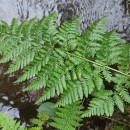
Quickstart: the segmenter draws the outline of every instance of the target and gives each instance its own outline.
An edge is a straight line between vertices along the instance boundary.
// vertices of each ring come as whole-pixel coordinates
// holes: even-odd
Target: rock
[[[6,101],[8,101],[9,100],[7,96],[3,96],[2,99]]]
[[[18,108],[13,108],[12,106],[8,105],[6,106],[2,103],[0,103],[0,112],[2,112],[11,117],[16,118],[20,118],[19,113],[19,112]]]

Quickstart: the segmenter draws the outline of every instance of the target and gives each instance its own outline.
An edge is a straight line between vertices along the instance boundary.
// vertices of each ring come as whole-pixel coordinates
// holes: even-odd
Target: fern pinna
[[[0,52],[2,56],[0,63],[5,63],[9,61],[13,61],[12,62],[5,74],[10,74],[16,72],[14,71],[22,70],[22,75],[17,79],[16,83],[22,82],[26,80],[31,80],[30,85],[23,89],[26,91],[37,90],[43,88],[43,93],[39,99],[38,99],[37,103],[43,102],[57,95],[59,97],[55,105],[57,107],[59,107],[61,114],[58,114],[59,119],[53,119],[57,123],[51,123],[52,125],[60,130],[69,128],[73,130],[75,126],[66,121],[62,112],[65,112],[66,106],[71,105],[66,108],[74,110],[72,108],[79,110],[79,119],[75,116],[66,112],[69,118],[70,115],[75,119],[70,118],[75,121],[79,122],[82,117],[88,117],[96,115],[104,115],[111,116],[113,113],[115,104],[123,113],[124,111],[124,103],[130,103],[130,96],[128,91],[130,84],[130,48],[129,44],[127,44],[118,36],[114,30],[106,32],[105,22],[105,18],[100,19],[89,25],[87,29],[80,34],[80,19],[76,18],[65,22],[60,26],[57,25],[57,16],[54,12],[48,16],[40,20],[34,19],[20,23],[15,19],[11,20],[13,21],[10,27],[6,22],[2,21],[0,27]],[[90,95],[93,97],[85,111],[81,115],[78,102],[88,97]],[[64,117],[61,124],[66,124],[64,128],[58,127],[56,124],[61,121],[60,118]],[[106,81],[108,84],[113,83],[114,85],[106,88]]]

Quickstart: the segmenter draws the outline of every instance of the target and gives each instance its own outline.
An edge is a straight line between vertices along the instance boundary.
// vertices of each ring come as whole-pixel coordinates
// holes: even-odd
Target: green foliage
[[[41,104],[39,108],[37,109],[38,113],[43,113],[49,116],[50,117],[56,117],[55,111],[56,113],[57,109],[57,108],[54,107],[54,103],[48,102],[44,102],[46,103]]]
[[[82,117],[89,117],[95,115],[104,115],[110,116],[113,114],[115,105],[124,113],[124,103],[130,103],[130,96],[128,91],[130,84],[130,45],[125,43],[116,33],[114,30],[106,32],[105,22],[105,18],[96,21],[90,25],[84,32],[80,33],[79,26],[80,21],[79,18],[76,18],[65,22],[60,26],[57,25],[57,17],[55,13],[53,13],[48,16],[40,20],[34,19],[20,23],[18,23],[16,19],[13,19],[10,27],[6,22],[2,21],[0,27],[0,52],[2,56],[0,63],[12,62],[5,74],[13,73],[21,69],[23,73],[22,73],[15,83],[24,82],[22,81],[28,80],[33,81],[23,90],[26,91],[37,90],[42,88],[44,89],[43,93],[36,103],[40,103],[45,101],[56,96],[59,97],[55,105],[57,107],[59,107],[59,112],[64,111],[67,109],[71,110],[76,110],[80,105],[74,104],[78,101],[82,100],[90,95],[93,96],[86,111],[83,112]],[[62,113],[57,115],[64,120],[63,122],[55,117],[54,121],[57,123],[62,124],[66,119]],[[77,116],[71,116],[74,117],[73,121],[77,121]],[[52,123],[55,128],[62,129],[57,127],[57,125]],[[73,122],[68,128],[73,127]],[[109,84],[113,84],[112,86]]]
[[[111,130],[129,130],[124,126],[115,126],[117,125],[113,126],[112,125]]]
[[[3,113],[0,113],[0,129],[3,130],[42,130],[42,126],[49,118],[47,115],[39,113],[38,114],[37,118],[31,119],[30,122],[34,124],[36,127],[26,128],[28,127],[22,126],[21,126],[20,122],[16,120],[15,120],[12,118],[8,116]]]
[[[31,119],[30,122],[34,124],[36,127],[32,127],[27,129],[30,130],[42,130],[43,128],[42,129],[43,124],[45,124],[48,119],[49,121],[49,116],[46,115],[42,113],[38,113],[37,118]]]
[[[82,109],[82,108],[79,103],[75,103],[71,105],[67,105],[63,108],[58,108],[58,111],[56,113],[58,117],[55,117],[54,120],[56,122],[50,122],[49,124],[54,127],[58,130],[75,130],[75,128],[80,126],[79,122],[81,121],[81,117],[79,116],[83,113],[79,110],[81,109]]]
[[[18,122],[12,118],[11,118],[8,116],[2,113],[0,113],[0,129],[3,130],[25,130],[27,129],[23,126],[20,126],[20,122]]]
[[[98,115],[98,116],[106,114],[108,116],[112,116],[114,109],[114,102],[112,97],[111,97],[113,93],[112,92],[111,90],[100,90],[99,92],[95,92],[94,94],[95,98],[93,98],[93,99],[90,103],[88,109],[82,116],[85,117],[90,117],[94,115]]]

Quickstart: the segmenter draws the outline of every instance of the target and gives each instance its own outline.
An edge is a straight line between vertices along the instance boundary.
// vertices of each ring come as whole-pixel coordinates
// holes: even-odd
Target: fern
[[[74,110],[79,110],[78,106],[73,104],[82,100],[90,95],[93,96],[86,111],[85,110],[81,117],[88,117],[96,115],[103,115],[112,116],[114,110],[114,106],[117,106],[124,113],[124,106],[125,102],[130,104],[130,96],[128,91],[130,84],[130,71],[130,54],[129,52],[130,48],[129,44],[125,44],[124,40],[119,37],[114,30],[106,32],[105,22],[105,18],[96,21],[90,25],[84,32],[80,33],[79,26],[80,21],[79,18],[76,18],[65,22],[60,26],[57,25],[57,16],[54,12],[48,16],[41,19],[42,20],[33,19],[20,23],[14,18],[10,27],[7,23],[2,21],[0,27],[0,52],[2,56],[0,63],[5,63],[11,60],[11,63],[6,73],[7,74],[13,73],[19,70],[22,70],[22,73],[15,83],[22,82],[26,80],[31,80],[30,84],[24,88],[24,91],[29,91],[44,88],[44,92],[38,100],[37,103],[43,102],[57,95],[59,97],[55,105],[55,106],[60,108],[59,111],[61,112],[67,109],[73,110],[73,105],[75,105]],[[112,83],[114,84],[114,87],[110,86],[109,90],[107,90],[105,82]],[[58,118],[54,124],[52,123],[56,128],[61,129],[62,126],[56,127],[58,122],[62,124]],[[68,128],[73,129],[73,122]],[[77,119],[75,115],[73,120]],[[63,120],[66,122],[66,119]]]
[[[87,55],[91,56],[93,57],[96,53],[99,49],[100,51],[101,46],[100,42],[104,41],[103,40],[103,34],[105,34],[105,28],[106,30],[105,25],[105,17],[101,19],[96,21],[93,23],[83,32],[82,36],[83,40],[82,38],[83,43],[83,47],[80,49],[84,52],[85,56],[89,57]],[[80,53],[81,55],[81,50]]]
[[[87,111],[81,116],[84,117],[90,117],[96,115],[101,116],[99,115],[104,115],[104,114],[108,116],[112,116],[114,109],[114,102],[112,97],[111,97],[113,93],[111,92],[113,91],[104,90],[100,90],[100,92],[98,92],[94,93],[95,99],[94,97],[92,101],[91,101]]]
[[[122,112],[124,112],[124,104],[122,98],[117,94],[119,93],[115,93],[114,98],[115,103]]]
[[[0,128],[3,130],[25,130],[27,129],[23,126],[20,126],[20,122],[18,122],[15,120],[12,119],[14,118],[11,118],[6,115],[2,113],[0,113]]]
[[[42,125],[50,118],[48,116],[44,114],[38,113],[37,118],[32,119],[29,121],[35,125],[35,127],[32,127],[28,128],[24,126],[21,126],[21,123],[18,121],[8,116],[3,113],[0,113],[0,129],[3,130],[42,130]]]
[[[42,113],[38,113],[37,118],[34,118],[29,121],[35,125],[36,126],[28,129],[30,130],[42,130],[43,123],[44,125],[49,118],[50,117]]]
[[[75,128],[80,126],[79,122],[81,121],[81,117],[80,116],[82,112],[79,110],[83,108],[78,104],[80,103],[75,103],[71,105],[67,105],[63,108],[59,108],[57,112],[56,113],[58,117],[57,117],[52,120],[56,121],[54,122],[49,123],[50,125],[54,127],[58,130],[75,130]]]
[[[129,67],[130,59],[130,48],[129,44],[126,44],[121,46],[122,52],[121,50],[122,53],[120,57],[119,63],[120,65],[119,66],[120,70],[121,70],[126,73],[129,74],[130,72],[130,65]]]
[[[99,63],[104,62],[101,64],[105,63],[103,64],[109,65],[113,64],[118,63],[120,56],[121,52],[120,48],[121,50],[121,47],[119,45],[123,43],[124,41],[118,36],[114,30],[113,31],[105,33],[103,37],[104,39],[103,38],[103,43],[100,49],[97,53],[97,62],[101,62]]]

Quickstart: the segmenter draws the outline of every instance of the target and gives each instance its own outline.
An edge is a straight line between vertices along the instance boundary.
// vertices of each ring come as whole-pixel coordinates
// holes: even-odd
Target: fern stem
[[[87,59],[79,55],[77,55],[67,52],[69,55],[82,59],[93,64],[103,67],[105,67],[105,68],[113,71],[121,74],[125,76],[130,77],[130,75],[127,74],[116,69],[109,67],[105,65],[103,65],[94,61]]]

